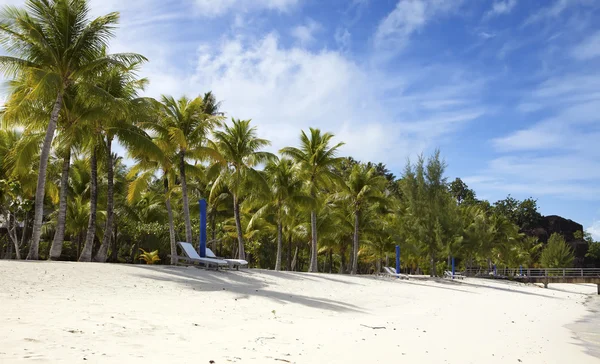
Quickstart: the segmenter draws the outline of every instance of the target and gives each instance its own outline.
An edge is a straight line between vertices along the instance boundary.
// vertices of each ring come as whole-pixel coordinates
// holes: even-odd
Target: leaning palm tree
[[[220,193],[224,186],[227,186],[233,198],[233,206],[236,229],[239,248],[238,253],[240,259],[245,259],[244,239],[240,213],[241,197],[263,192],[268,190],[266,181],[261,173],[257,171],[255,167],[276,158],[272,153],[260,151],[271,143],[267,140],[256,137],[256,128],[250,126],[250,120],[240,120],[232,119],[232,126],[225,125],[223,130],[214,131],[215,144],[219,153],[218,161],[210,168],[209,175],[219,174],[211,188],[211,197]]]
[[[173,144],[177,147],[179,176],[182,192],[186,238],[186,242],[193,242],[190,216],[186,170],[194,167],[186,163],[186,159],[202,160],[210,156],[215,156],[215,151],[207,146],[208,136],[213,129],[221,124],[222,117],[218,114],[208,114],[202,97],[191,99],[184,97],[177,100],[170,96],[162,96],[162,113],[157,124],[150,127],[156,131],[160,138]],[[218,103],[211,106],[210,112],[217,113]]]
[[[34,213],[33,234],[27,259],[38,259],[39,242],[42,230],[43,208],[48,160],[57,123],[63,104],[63,95],[68,86],[82,82],[90,72],[108,63],[118,63],[142,60],[143,56],[132,54],[123,54],[102,56],[103,49],[107,48],[109,40],[119,19],[118,13],[111,13],[90,21],[88,0],[26,0],[25,9],[6,6],[0,15],[0,41],[9,56],[0,56],[0,70],[10,78],[24,77],[29,81],[29,87],[12,91],[11,97],[22,98],[23,94],[52,106],[41,151]],[[27,115],[20,112],[18,104],[12,104],[8,111],[16,115],[26,123]]]
[[[385,203],[383,196],[383,191],[386,185],[387,181],[383,176],[377,174],[375,169],[362,164],[355,164],[352,168],[344,187],[337,197],[347,201],[352,207],[354,218],[353,251],[351,274],[356,274],[358,267],[358,253],[360,248],[359,241],[361,214],[374,203]]]
[[[341,158],[336,157],[338,150],[344,143],[339,143],[331,147],[329,145],[334,135],[330,133],[324,133],[323,135],[319,129],[310,128],[310,138],[303,130],[300,137],[301,144],[299,148],[291,147],[283,148],[280,152],[285,155],[290,157],[297,163],[301,170],[307,184],[311,196],[315,201],[319,192],[319,188],[333,181],[339,181],[339,177],[334,171],[333,167],[337,165],[341,160]],[[310,272],[318,272],[317,259],[318,252],[317,233],[317,213],[314,208],[311,212],[311,258],[309,268]]]
[[[303,207],[311,206],[312,201],[309,196],[303,193],[303,182],[298,176],[291,160],[283,158],[284,159],[273,160],[267,163],[265,167],[266,179],[271,190],[261,198],[262,205],[254,215],[249,225],[252,225],[255,219],[269,215],[274,215],[277,226],[277,244],[275,270],[280,271],[281,269],[283,238],[283,224],[285,215],[291,214],[293,210]]]

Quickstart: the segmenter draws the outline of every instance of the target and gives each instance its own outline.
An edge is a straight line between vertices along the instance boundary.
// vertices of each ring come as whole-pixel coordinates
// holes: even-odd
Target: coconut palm
[[[164,202],[167,210],[171,257],[171,264],[177,264],[177,250],[171,198],[176,178],[174,170],[175,148],[173,144],[160,139],[155,139],[154,142],[163,154],[152,157],[141,150],[135,152],[138,162],[129,172],[128,178],[133,181],[129,184],[127,198],[128,203],[132,204],[140,200],[143,192],[146,191],[158,172],[162,172],[162,181],[164,188]]]
[[[118,13],[111,13],[90,21],[88,0],[26,0],[25,9],[6,6],[0,15],[0,41],[9,56],[0,56],[0,70],[10,78],[27,78],[29,87],[12,90],[12,97],[21,98],[25,92],[29,97],[52,106],[40,157],[38,179],[35,200],[35,209],[32,239],[27,259],[37,259],[43,218],[43,202],[45,191],[48,162],[53,139],[62,105],[64,93],[68,86],[84,81],[90,72],[108,63],[120,63],[143,59],[141,55],[127,54],[101,56],[102,52],[108,45],[108,41],[113,35],[114,28],[119,19]],[[8,111],[23,117],[17,105],[9,103],[10,107]]]
[[[299,165],[302,175],[307,183],[310,195],[315,201],[318,196],[320,188],[333,181],[339,181],[339,176],[335,173],[333,168],[342,160],[336,157],[338,150],[344,143],[339,143],[331,147],[329,145],[334,135],[330,133],[323,133],[318,129],[310,128],[310,137],[303,130],[300,137],[301,144],[299,148],[291,147],[283,148],[280,152],[284,155],[288,156]],[[317,233],[317,213],[314,208],[311,212],[311,258],[309,268],[310,272],[318,272],[317,259],[318,250]]]
[[[250,223],[251,226],[255,219],[270,214],[274,215],[277,226],[277,246],[275,268],[277,271],[281,270],[283,235],[283,228],[284,216],[292,213],[292,211],[303,207],[310,206],[312,201],[309,196],[303,193],[303,181],[299,179],[291,160],[283,158],[268,162],[265,167],[266,178],[270,189],[261,200],[266,202],[262,206],[255,214]]]
[[[210,176],[218,174],[211,190],[211,199],[222,191],[226,185],[233,197],[233,207],[238,243],[238,254],[241,260],[245,258],[244,240],[240,214],[240,208],[241,198],[249,195],[263,193],[268,190],[264,176],[253,168],[276,158],[273,154],[261,150],[271,143],[267,140],[258,138],[256,134],[256,128],[250,126],[250,120],[240,120],[232,119],[232,125],[225,125],[223,130],[214,131],[215,144],[219,153],[218,160],[211,168],[209,172]]]
[[[134,119],[147,117],[153,105],[149,100],[138,97],[138,92],[144,89],[149,80],[144,78],[138,79],[136,73],[139,66],[139,62],[128,67],[110,66],[100,73],[97,87],[104,92],[107,97],[110,111],[101,124],[97,125],[102,129],[103,142],[106,152],[107,190],[107,217],[105,231],[109,233],[112,229],[114,214],[114,158],[112,154],[112,143],[115,137],[129,149],[139,150],[143,149],[148,156],[157,155],[162,156],[162,151],[154,144],[146,133],[135,125]],[[105,233],[100,247],[95,257],[95,261],[105,262],[112,235]]]
[[[383,191],[387,183],[386,178],[378,174],[374,168],[361,164],[355,164],[346,180],[341,192],[337,194],[337,198],[345,200],[352,206],[352,212],[354,216],[353,250],[351,274],[356,274],[358,267],[358,253],[360,248],[359,241],[361,214],[372,205],[378,203],[384,204],[386,201],[383,196]]]
[[[162,108],[159,122],[150,127],[159,134],[159,138],[174,144],[177,148],[179,179],[181,185],[186,237],[187,242],[193,242],[189,207],[188,191],[186,171],[194,167],[187,164],[186,159],[203,160],[210,156],[215,156],[215,151],[207,146],[208,136],[213,129],[221,124],[222,117],[217,114],[213,115],[208,113],[205,107],[210,106],[209,112],[217,113],[218,103],[214,103],[214,97],[208,97],[206,101],[212,103],[212,106],[206,105],[201,97],[190,99],[183,97],[177,100],[170,96],[161,97]]]

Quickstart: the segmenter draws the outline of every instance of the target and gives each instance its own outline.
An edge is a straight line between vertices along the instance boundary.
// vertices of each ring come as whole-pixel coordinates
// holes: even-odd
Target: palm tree
[[[361,213],[375,203],[385,203],[383,192],[387,182],[384,176],[378,175],[375,169],[361,164],[356,164],[353,167],[346,181],[344,190],[338,194],[338,198],[346,200],[352,207],[354,218],[353,254],[351,274],[356,274],[358,267],[359,237],[360,229]]]
[[[138,97],[138,92],[144,88],[148,82],[145,78],[137,80],[136,73],[139,63],[135,63],[126,68],[118,66],[111,66],[100,74],[98,87],[106,93],[110,106],[110,112],[102,125],[106,153],[107,189],[107,215],[105,231],[101,245],[95,257],[95,261],[100,262],[106,261],[112,234],[108,233],[112,230],[114,215],[114,164],[115,158],[112,153],[112,142],[116,136],[129,149],[144,149],[147,155],[156,154],[162,155],[160,149],[153,144],[149,136],[135,125],[132,119],[145,116],[152,107],[152,103],[148,100]]]
[[[336,157],[338,150],[344,143],[339,143],[330,148],[329,144],[334,135],[330,133],[324,133],[323,135],[319,129],[310,128],[310,138],[303,130],[300,138],[301,144],[299,148],[291,147],[283,148],[280,152],[284,155],[291,157],[300,167],[303,174],[307,182],[311,197],[316,200],[320,187],[333,181],[339,181],[339,176],[334,172],[333,168],[342,160]],[[310,272],[318,272],[317,259],[318,250],[317,235],[317,214],[315,208],[311,212],[311,258],[309,268]]]
[[[164,196],[168,219],[171,259],[171,265],[177,264],[177,252],[176,239],[171,201],[171,197],[176,177],[173,168],[174,164],[175,149],[173,144],[160,139],[155,139],[154,141],[163,155],[152,157],[145,153],[145,150],[137,150],[135,153],[138,163],[130,169],[128,179],[133,179],[128,188],[127,201],[132,204],[141,198],[143,191],[147,190],[155,175],[162,170],[162,180],[164,188]]]
[[[219,173],[211,190],[211,197],[221,192],[223,186],[227,186],[233,197],[233,208],[239,248],[238,252],[240,259],[245,259],[244,240],[240,216],[240,199],[245,195],[264,193],[268,188],[263,175],[253,168],[276,158],[273,154],[260,150],[271,144],[268,140],[258,138],[256,134],[256,128],[250,126],[250,120],[240,120],[232,119],[232,126],[225,125],[223,130],[214,131],[215,142],[219,155],[218,160],[209,171],[209,175]]]
[[[100,105],[91,105],[89,101],[89,95],[83,93],[82,90],[70,85],[65,92],[63,98],[63,106],[61,114],[58,121],[58,134],[55,140],[56,152],[58,157],[62,158],[62,164],[60,180],[59,205],[56,228],[49,255],[49,260],[58,260],[61,255],[64,239],[67,214],[69,173],[71,164],[72,149],[80,147],[84,136],[85,124],[95,119],[104,115],[105,111]]]
[[[267,201],[255,214],[251,220],[250,225],[254,222],[255,218],[262,217],[268,214],[274,214],[277,226],[277,246],[275,268],[276,271],[281,270],[283,235],[283,228],[284,216],[291,214],[293,210],[310,205],[312,201],[302,190],[303,182],[297,175],[291,160],[284,158],[270,161],[266,164],[265,169],[266,177],[270,190],[261,200]]]
[[[215,151],[207,146],[208,135],[213,129],[221,124],[222,116],[208,114],[202,98],[189,99],[185,97],[176,100],[172,97],[163,95],[161,99],[162,107],[162,114],[158,123],[151,128],[159,133],[159,137],[177,146],[179,176],[182,192],[186,237],[187,242],[193,242],[190,216],[186,170],[194,167],[186,164],[186,159],[202,160],[210,156],[215,156]],[[209,112],[217,112],[218,104],[214,105],[214,98],[208,97],[206,101],[213,102]]]
[[[22,98],[22,94],[26,93],[29,97],[52,105],[48,124],[41,152],[35,202],[35,207],[32,239],[27,259],[38,260],[39,242],[42,230],[43,208],[48,160],[59,116],[63,103],[64,93],[68,86],[84,81],[87,76],[97,68],[109,63],[120,63],[143,59],[141,55],[125,54],[102,56],[103,49],[107,48],[109,39],[113,36],[114,27],[119,19],[118,13],[111,13],[90,21],[88,17],[89,9],[87,0],[26,0],[26,10],[6,6],[0,15],[0,40],[10,56],[0,56],[0,70],[10,78],[27,78],[30,87],[13,91],[12,97]],[[18,106],[9,112],[20,114]]]

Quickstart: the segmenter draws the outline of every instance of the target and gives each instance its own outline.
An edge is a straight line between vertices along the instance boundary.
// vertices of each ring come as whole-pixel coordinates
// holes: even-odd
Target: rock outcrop
[[[574,267],[584,267],[584,261],[588,248],[588,243],[584,240],[575,238],[575,232],[583,232],[583,226],[580,224],[571,220],[555,215],[551,215],[542,218],[540,225],[534,228],[523,231],[528,235],[537,237],[539,241],[545,244],[553,233],[561,234],[572,248],[575,254]]]

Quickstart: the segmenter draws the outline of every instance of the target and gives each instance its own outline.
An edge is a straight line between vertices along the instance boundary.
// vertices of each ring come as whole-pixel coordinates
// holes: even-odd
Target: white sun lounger
[[[451,271],[446,271],[444,273],[444,277],[446,278],[459,279],[463,279],[466,277],[460,273],[454,273],[453,275]]]
[[[177,244],[181,247],[182,251],[185,256],[176,256],[177,260],[182,260],[189,264],[197,264],[202,265],[209,269],[213,267],[217,269],[223,266],[229,266],[229,263],[227,261],[218,259],[210,258],[204,258],[200,257],[198,253],[190,243],[184,242],[178,242]]]
[[[249,265],[247,264],[249,263],[245,260],[237,259],[232,259],[218,258],[211,249],[207,247],[206,250],[206,258],[219,259],[227,262],[230,269],[234,267],[237,271],[241,267]]]
[[[409,279],[408,275],[396,273],[394,269],[390,267],[384,267],[384,271],[385,271],[387,275],[403,279]]]

